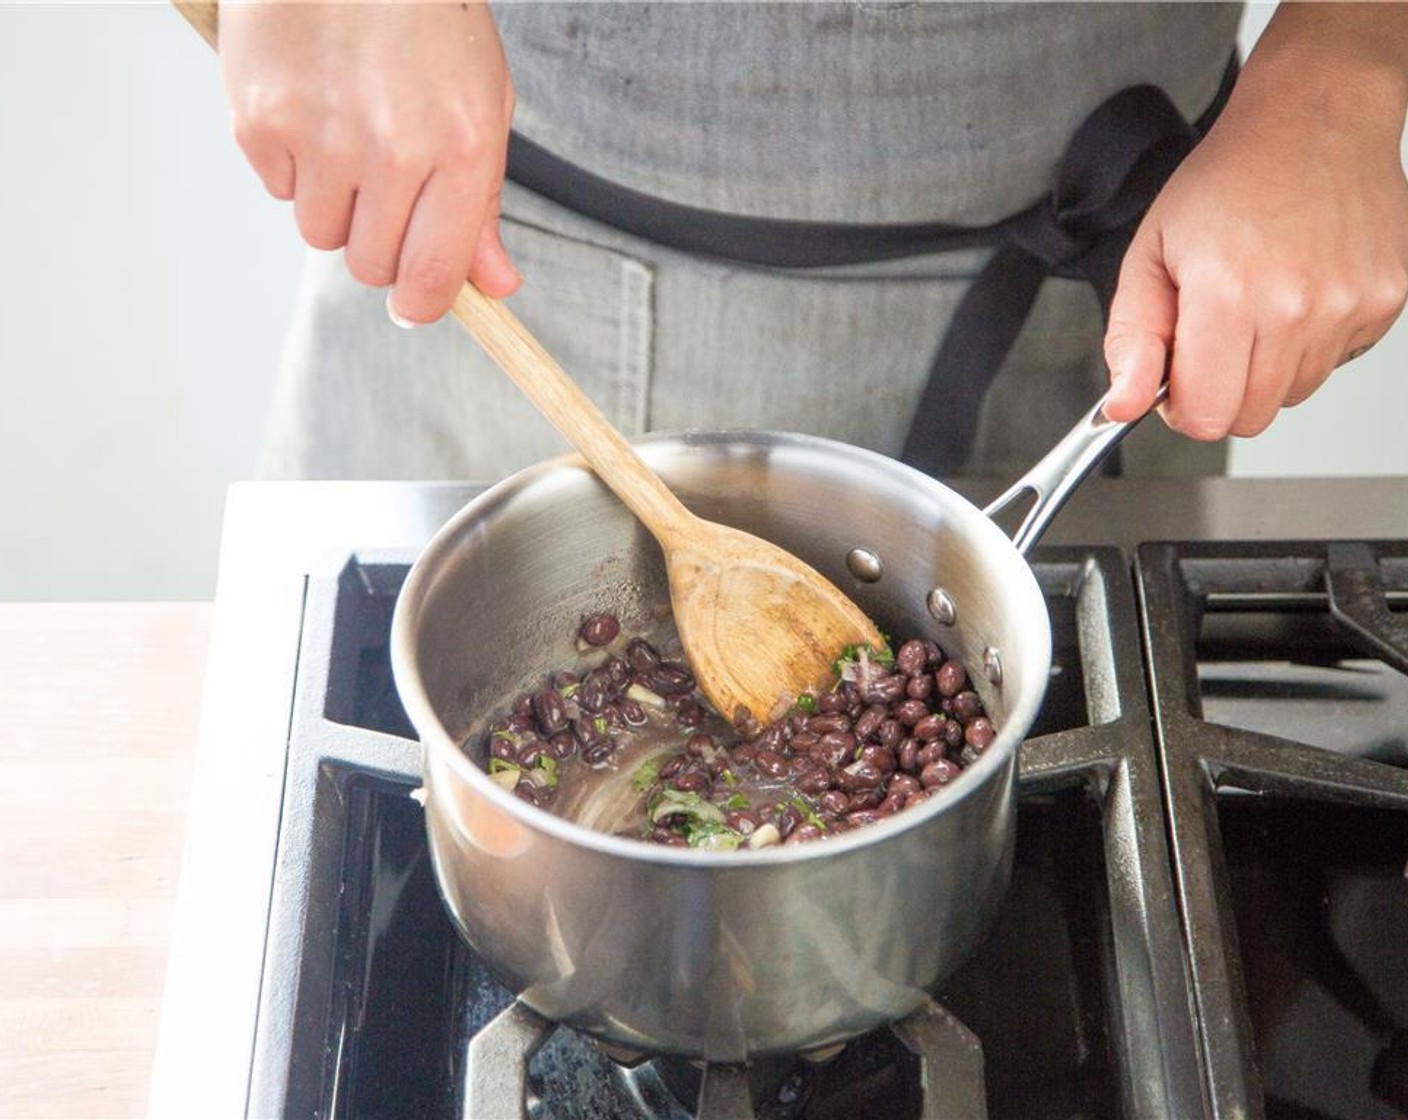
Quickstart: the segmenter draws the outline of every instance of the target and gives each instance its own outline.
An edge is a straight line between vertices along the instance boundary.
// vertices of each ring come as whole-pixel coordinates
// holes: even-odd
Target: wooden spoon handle
[[[465,283],[453,303],[452,312],[493,359],[663,545],[686,527],[693,517],[635,452],[633,448],[504,304]]]

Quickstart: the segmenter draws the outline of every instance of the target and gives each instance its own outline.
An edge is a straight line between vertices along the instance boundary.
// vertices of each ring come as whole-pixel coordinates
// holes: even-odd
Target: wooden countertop
[[[0,604],[0,875],[0,1120],[116,1120],[145,1114],[192,772],[212,609],[210,604]]]

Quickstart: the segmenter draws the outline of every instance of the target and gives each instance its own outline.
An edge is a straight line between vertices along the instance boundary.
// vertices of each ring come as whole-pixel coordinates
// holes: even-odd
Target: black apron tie
[[[985,396],[1024,324],[1044,280],[1050,275],[1088,280],[1097,294],[1106,323],[1123,257],[1142,217],[1169,176],[1197,142],[1200,132],[1185,120],[1163,91],[1148,84],[1124,89],[1101,104],[1078,129],[1064,153],[1051,194],[1009,222],[1007,243],[997,249],[958,305],[936,355],[900,458],[936,477],[957,474],[969,458]]]

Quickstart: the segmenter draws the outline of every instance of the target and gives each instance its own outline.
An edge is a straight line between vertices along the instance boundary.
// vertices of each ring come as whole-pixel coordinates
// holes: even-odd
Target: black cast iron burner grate
[[[1138,552],[1137,571],[1185,939],[1192,971],[1211,1114],[1217,1120],[1397,1120],[1408,1115],[1408,700],[1408,541],[1145,545]]]
[[[987,940],[914,1020],[855,1041],[827,1060],[788,1059],[739,1070],[702,1071],[683,1061],[615,1062],[576,1032],[536,1024],[452,930],[434,889],[420,806],[409,795],[419,783],[420,751],[394,693],[387,656],[390,617],[410,556],[360,554],[337,577],[308,582],[248,1109],[249,1117],[480,1119],[501,1116],[561,1120],[603,1116],[660,1118],[741,1111],[743,1096],[760,1120],[904,1120],[975,1114],[980,1100],[993,1120],[1090,1120],[1202,1114],[1204,1100],[1187,970],[1180,940],[1132,589],[1124,557],[1113,549],[1053,549],[1040,552],[1034,565],[1052,616],[1055,654],[1047,702],[1022,752],[1015,872],[1007,900]],[[958,1074],[915,1036],[965,1049],[984,1083],[943,1081]],[[507,1070],[481,1055],[498,1047],[532,1054]]]

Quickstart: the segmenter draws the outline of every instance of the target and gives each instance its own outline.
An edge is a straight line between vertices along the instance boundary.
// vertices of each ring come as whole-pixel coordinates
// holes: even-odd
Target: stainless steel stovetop
[[[1372,635],[1402,630],[1408,613],[1408,480],[1146,482],[1094,478],[1055,521],[1035,565],[1066,647],[1046,715],[1023,750],[1020,860],[1011,906],[978,958],[936,993],[983,1041],[993,1115],[1401,1118],[1408,1096],[1408,952],[1401,948],[1408,923],[1408,688]],[[478,489],[454,484],[239,484],[228,504],[199,753],[152,1095],[152,1116],[460,1116],[476,1089],[467,1042],[510,1000],[452,937],[415,861],[419,819],[408,797],[420,764],[378,653],[401,577],[425,540]],[[687,1115],[699,1079],[666,1064],[614,1063],[555,1034],[528,1064],[532,1116]],[[923,1057],[886,1041],[895,1059],[859,1055],[777,1071],[754,1095],[759,1116],[862,1115],[847,1086],[913,1103],[884,1107],[887,1117],[956,1115],[917,1100]],[[1327,622],[1326,572],[1347,614],[1367,617],[1367,640]],[[1056,908],[1067,917],[1050,925],[1052,868],[1065,861]],[[397,941],[397,908],[419,917],[412,941]],[[1062,950],[1047,967],[1020,938]],[[398,1070],[425,1094],[423,1100],[389,1084]],[[582,1089],[590,1065],[615,1087]],[[1047,997],[1071,1013],[1043,1016]]]

